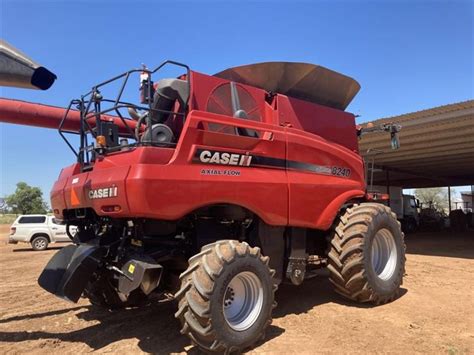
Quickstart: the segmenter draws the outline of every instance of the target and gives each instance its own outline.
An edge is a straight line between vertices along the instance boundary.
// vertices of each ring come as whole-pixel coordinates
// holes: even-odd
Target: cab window
[[[22,224],[26,224],[31,223],[29,224],[38,223],[44,223],[46,219],[46,217],[42,216],[24,216],[19,219],[18,223]]]

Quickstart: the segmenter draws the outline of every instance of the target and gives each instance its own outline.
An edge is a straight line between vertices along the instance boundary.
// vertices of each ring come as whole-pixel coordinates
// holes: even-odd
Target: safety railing
[[[151,113],[163,113],[177,116],[186,117],[190,95],[187,96],[184,106],[179,112],[168,111],[154,108],[152,90],[153,85],[152,76],[166,66],[173,65],[185,69],[188,88],[190,94],[190,68],[186,65],[175,61],[167,60],[152,70],[144,68],[130,70],[98,84],[78,99],[71,100],[62,119],[58,130],[60,135],[74,154],[83,169],[87,169],[93,161],[98,151],[94,144],[97,136],[101,135],[101,122],[106,122],[117,118],[121,124],[118,131],[119,137],[136,140],[135,142],[113,147],[100,147],[100,153],[114,152],[126,147],[130,148],[143,145],[172,146],[176,143],[162,143],[147,141],[140,141],[139,134],[152,129]],[[124,93],[131,76],[137,73],[146,74],[146,83],[145,104],[138,105],[123,100]],[[71,109],[78,109],[80,116],[79,131],[64,129],[70,118]],[[101,93],[106,86],[121,81],[117,95],[112,99],[103,97]],[[124,117],[120,109],[131,109],[142,113],[140,119],[136,120]],[[67,134],[79,135],[79,149],[76,149],[67,137]],[[92,144],[88,142],[90,135]]]

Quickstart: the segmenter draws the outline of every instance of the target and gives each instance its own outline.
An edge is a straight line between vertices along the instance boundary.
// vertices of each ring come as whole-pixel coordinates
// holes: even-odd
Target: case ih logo
[[[252,156],[243,154],[223,152],[206,150],[197,150],[196,155],[199,161],[203,163],[212,164],[226,165],[241,166],[250,166],[252,161]]]
[[[309,172],[317,174],[337,176],[337,177],[348,178],[351,176],[351,169],[346,167],[319,165],[305,162],[289,160],[280,158],[255,155],[216,151],[201,149],[197,149],[192,162],[200,163],[222,165],[240,166],[261,168],[284,169],[294,171],[300,171]],[[206,171],[208,170],[202,170],[201,175],[212,175]],[[226,175],[224,174],[216,174],[215,175]]]
[[[117,197],[118,195],[118,188],[115,186],[111,186],[113,187],[94,189],[89,191],[88,195],[89,199],[99,199]]]

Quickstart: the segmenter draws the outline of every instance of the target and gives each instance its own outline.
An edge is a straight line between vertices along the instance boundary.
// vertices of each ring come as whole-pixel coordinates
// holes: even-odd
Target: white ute
[[[9,243],[15,244],[21,242],[31,243],[33,250],[45,250],[50,243],[65,242],[71,242],[71,241],[66,232],[66,226],[59,224],[53,216],[41,215],[20,215],[11,226],[9,239]],[[75,227],[71,227],[70,231],[73,236],[76,231]]]

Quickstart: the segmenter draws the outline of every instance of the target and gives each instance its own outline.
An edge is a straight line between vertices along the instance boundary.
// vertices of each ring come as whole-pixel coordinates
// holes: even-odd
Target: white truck
[[[387,204],[397,216],[397,219],[401,222],[403,231],[407,233],[415,232],[419,226],[420,220],[418,208],[419,208],[419,201],[413,195],[403,194],[403,190],[402,187],[392,186],[391,185],[387,192],[387,187],[374,185],[371,189],[371,191],[375,191],[380,193],[389,195],[389,200]]]
[[[34,250],[45,250],[50,243],[67,242],[71,242],[71,239],[68,235],[65,225],[59,224],[53,216],[41,215],[20,215],[11,226],[10,230],[9,243],[14,244],[21,242],[30,243]],[[71,227],[69,233],[72,236],[76,233],[75,227]]]

